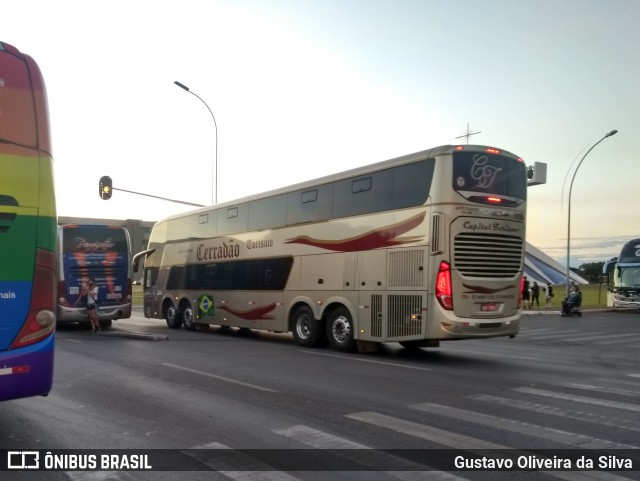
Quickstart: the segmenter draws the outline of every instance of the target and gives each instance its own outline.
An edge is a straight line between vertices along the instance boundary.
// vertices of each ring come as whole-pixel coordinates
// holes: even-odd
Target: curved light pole
[[[577,172],[583,161],[590,152],[601,142],[605,139],[616,134],[618,130],[613,130],[609,132],[592,146],[583,156],[575,169],[571,180],[568,197],[568,215],[567,238],[567,249],[566,272],[566,288],[565,295],[568,297],[570,281],[570,237],[571,215],[571,197],[573,182]]]
[[[174,81],[174,84],[191,94],[198,98],[206,107],[211,115],[214,123],[215,133],[215,160],[214,164],[215,174],[215,186],[212,178],[212,189],[216,189],[212,193],[212,200],[213,204],[217,204],[217,155],[218,157],[217,150],[218,139],[217,128],[217,124],[213,113],[206,102],[203,99],[193,92],[185,85],[177,81]]]

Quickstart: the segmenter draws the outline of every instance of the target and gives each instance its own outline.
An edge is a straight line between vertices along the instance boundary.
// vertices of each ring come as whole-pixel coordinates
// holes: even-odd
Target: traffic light
[[[111,177],[107,176],[100,177],[99,186],[99,195],[103,200],[107,200],[111,198],[112,194],[112,181]]]

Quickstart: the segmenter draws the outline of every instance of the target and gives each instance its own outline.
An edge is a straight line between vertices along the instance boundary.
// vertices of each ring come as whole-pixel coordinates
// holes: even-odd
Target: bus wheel
[[[312,311],[307,305],[297,307],[293,314],[293,336],[297,344],[304,347],[312,347],[320,345],[324,339],[324,333],[320,321],[316,320]]]
[[[327,335],[329,343],[333,349],[343,352],[349,352],[353,351],[356,345],[353,323],[349,312],[345,307],[340,307],[330,312],[327,322]]]
[[[100,328],[102,329],[111,328],[112,326],[112,320],[102,320],[104,321],[99,321]]]
[[[169,328],[175,329],[179,329],[182,324],[182,320],[172,303],[166,310],[165,317],[166,322]]]
[[[185,329],[191,331],[195,331],[196,325],[194,313],[192,305],[189,301],[182,301],[181,308],[183,325]]]

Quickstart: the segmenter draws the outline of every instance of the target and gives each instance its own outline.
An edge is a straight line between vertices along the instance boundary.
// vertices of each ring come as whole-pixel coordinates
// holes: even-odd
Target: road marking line
[[[303,353],[319,355],[319,356],[332,357],[346,360],[362,362],[385,365],[393,367],[397,367],[409,369],[428,371],[432,371],[431,368],[420,367],[387,362],[381,361],[377,361],[368,359],[364,359],[342,355],[329,354],[310,350],[298,350]]]
[[[360,412],[346,415],[347,418],[356,420],[429,441],[434,443],[452,448],[469,450],[478,449],[508,449],[508,447],[479,439],[402,419],[386,415],[373,412]]]
[[[620,394],[620,395],[636,397],[640,392],[640,386],[638,390],[631,390],[612,387],[597,386],[575,383],[559,383],[560,386],[592,391],[607,393]]]
[[[595,344],[610,345],[616,344],[631,343],[637,343],[640,339],[640,335],[636,334],[632,334],[628,335],[624,334],[619,334],[619,336],[624,336],[622,337],[624,338],[611,341],[596,342]]]
[[[635,449],[639,446],[622,444],[589,436],[523,422],[494,416],[433,403],[422,403],[409,407],[425,412],[457,419],[467,422],[526,435],[585,449]]]
[[[574,342],[594,340],[601,340],[611,338],[618,338],[622,335],[620,333],[616,334],[607,335],[603,335],[599,333],[595,333],[590,335],[574,338],[565,339],[565,341],[570,342]]]
[[[550,338],[548,339],[559,338],[563,338],[569,335],[576,335],[582,333],[574,329],[571,330],[559,330],[550,332],[540,333],[535,333],[529,334],[529,332],[522,334],[521,332],[522,337],[526,339],[543,339]]]
[[[56,339],[60,339],[69,342],[79,343],[79,344],[83,343],[83,341],[76,339],[68,338],[60,335],[56,333]]]
[[[460,343],[463,345],[455,345],[448,343],[442,347],[443,351],[441,352],[448,351],[461,352],[464,354],[471,354],[475,357],[477,355],[491,357],[497,357],[501,359],[515,359],[539,362],[541,357],[522,356],[509,352],[491,352],[474,349],[469,349],[467,343]],[[526,341],[525,337],[522,341]]]
[[[239,451],[234,451],[226,445],[216,442],[213,442],[191,448],[195,452],[188,450],[183,452],[189,456],[214,469],[218,470],[221,462],[226,466],[233,460],[236,464],[234,471],[217,471],[218,473],[235,480],[240,481],[299,481],[299,479],[281,471],[272,471],[271,467]],[[218,452],[216,450],[228,450],[233,451],[229,454]],[[211,454],[206,452],[207,449],[215,451]],[[219,457],[219,461],[215,460]]]
[[[161,363],[161,365],[205,376],[215,379],[235,384],[254,389],[265,392],[277,393],[278,391],[273,389],[249,383],[213,374],[169,363]]]
[[[63,472],[71,481],[124,481],[133,479],[129,473],[112,471],[91,471],[87,472]]]
[[[640,412],[640,405],[601,399],[585,396],[554,392],[541,389],[522,387],[512,389],[515,390],[513,391],[559,399],[568,400],[590,404],[627,410],[631,411]]]
[[[412,422],[373,412],[360,412],[346,415],[346,417],[415,437],[455,449],[460,449],[466,452],[478,449],[516,449],[475,438]],[[578,472],[550,471],[545,475],[569,481],[584,481],[588,479],[618,481],[623,481],[629,479],[606,473],[596,472],[590,473],[582,471]]]
[[[275,433],[296,441],[307,446],[318,449],[343,450],[360,450],[364,449],[371,450],[371,447],[302,425],[296,425],[285,428],[274,430]],[[377,458],[385,458],[379,461],[387,465],[397,465],[399,470],[383,471],[388,475],[406,481],[421,480],[466,481],[466,478],[462,478],[446,472],[424,471],[424,466],[417,466],[409,461],[398,456],[381,451],[375,454]],[[357,452],[346,451],[344,457],[355,462],[359,462]],[[365,465],[370,465],[367,456],[359,461]]]
[[[634,419],[622,418],[616,418],[605,416],[583,411],[566,410],[553,406],[490,395],[477,394],[468,396],[469,399],[484,402],[492,405],[503,406],[516,409],[524,410],[586,422],[640,432],[640,427]]]

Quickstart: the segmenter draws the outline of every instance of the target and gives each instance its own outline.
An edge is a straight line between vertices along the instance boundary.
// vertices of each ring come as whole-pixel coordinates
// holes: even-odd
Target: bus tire
[[[112,326],[112,320],[100,320],[99,323],[101,329],[111,328]]]
[[[180,305],[181,307],[180,311],[181,311],[182,322],[185,329],[189,331],[195,331],[196,327],[195,316],[193,308],[191,304],[188,300],[183,300]]]
[[[179,329],[182,325],[182,321],[181,317],[176,309],[172,303],[166,308],[165,315],[165,319],[168,327],[172,329]]]
[[[338,307],[330,312],[327,319],[326,332],[329,343],[332,348],[341,352],[352,352],[355,348],[356,344],[354,327],[350,312],[344,307]]]
[[[312,310],[307,305],[301,305],[294,310],[292,317],[292,331],[295,342],[299,345],[305,347],[315,347],[323,343],[325,333],[322,327],[321,321],[316,320]]]

